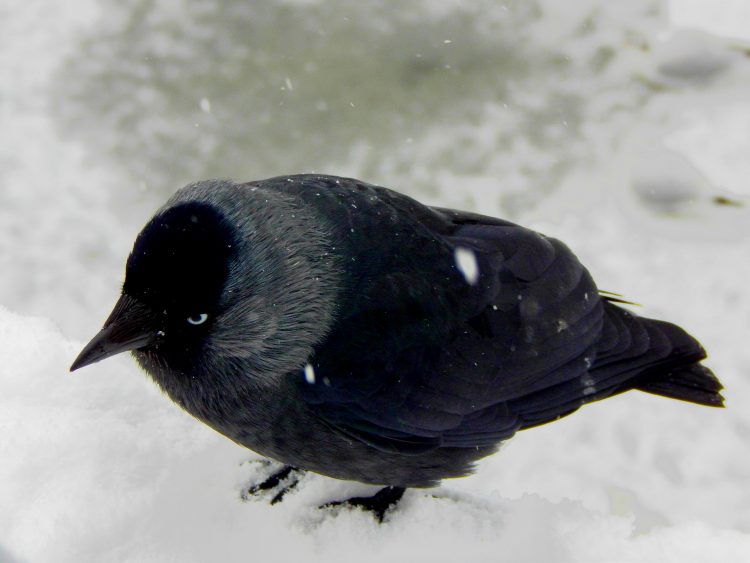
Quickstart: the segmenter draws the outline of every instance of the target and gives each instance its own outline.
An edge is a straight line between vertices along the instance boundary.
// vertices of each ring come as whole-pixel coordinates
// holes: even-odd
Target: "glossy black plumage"
[[[568,415],[586,403],[634,388],[715,407],[722,404],[719,381],[699,362],[706,356],[698,342],[677,326],[636,316],[600,295],[588,272],[563,243],[506,221],[455,210],[430,208],[396,192],[354,180],[329,176],[299,175],[239,184],[219,180],[194,184],[177,193],[142,233],[128,263],[125,287],[180,287],[176,306],[171,294],[148,305],[157,310],[165,300],[163,325],[170,327],[160,338],[134,351],[138,361],[181,407],[234,440],[283,463],[336,477],[397,487],[434,485],[442,478],[467,474],[476,460],[495,451],[499,442],[522,430]],[[205,311],[210,319],[198,329],[184,324],[186,315]],[[190,268],[208,264],[221,257],[196,284],[190,284]],[[477,271],[475,279],[459,268],[460,256],[469,256]],[[143,250],[157,252],[152,265],[138,256]],[[172,230],[167,238],[158,227],[171,217]],[[194,246],[211,249],[202,262],[201,253],[184,250]],[[73,367],[97,361],[90,355]],[[191,221],[196,208],[201,221]]]
[[[453,210],[428,208],[400,194],[361,183],[331,186],[327,180],[309,176],[304,183],[276,179],[277,189],[294,192],[350,231],[339,230],[340,242],[353,259],[346,269],[350,287],[330,336],[315,348],[316,385],[300,382],[303,394],[321,416],[340,430],[378,448],[403,453],[418,453],[439,447],[474,447],[492,445],[521,429],[560,418],[588,402],[636,387],[645,368],[671,369],[693,364],[706,356],[697,342],[676,326],[637,317],[602,298],[588,272],[564,244],[506,221]],[[455,250],[468,249],[475,255],[480,278],[470,285],[456,267]],[[705,394],[706,404],[719,404],[716,385]]]

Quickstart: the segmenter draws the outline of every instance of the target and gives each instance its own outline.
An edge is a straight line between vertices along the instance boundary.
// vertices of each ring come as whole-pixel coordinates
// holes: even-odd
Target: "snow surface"
[[[296,28],[317,58],[314,67],[242,58],[242,39],[205,27],[218,3],[206,2],[199,9],[177,0],[140,12],[129,4],[80,0],[68,3],[4,1],[0,61],[5,87],[0,104],[0,412],[0,562],[321,560],[326,561],[750,561],[750,409],[743,407],[750,397],[750,204],[750,56],[747,2],[671,0],[668,20],[665,3],[650,0],[604,3],[593,0],[463,4],[414,2],[430,14],[426,22],[408,11],[393,16],[374,2],[328,4],[357,31]],[[124,259],[139,228],[175,185],[183,170],[190,181],[219,168],[239,178],[268,176],[287,155],[294,167],[352,175],[401,189],[426,202],[510,217],[566,241],[591,270],[599,285],[643,304],[638,312],[678,323],[696,335],[710,352],[709,363],[726,385],[727,409],[716,411],[634,392],[587,407],[570,417],[517,436],[468,478],[448,481],[434,491],[410,491],[382,526],[361,511],[320,511],[315,506],[373,489],[309,474],[280,505],[242,500],[242,489],[269,471],[251,454],[176,409],[124,355],[69,375],[68,364],[105,318],[118,293]],[[212,90],[220,77],[239,72],[238,60],[260,74],[278,63],[278,84],[246,92],[258,113],[264,100],[284,105],[272,115],[299,130],[275,137],[250,117],[230,116],[242,127],[214,126],[237,100],[236,93]],[[261,138],[278,162],[222,156],[222,127]],[[355,39],[381,42],[363,72],[378,76],[377,97],[370,100],[335,77],[362,79],[350,63],[365,59]],[[219,36],[231,66],[199,59],[190,42]],[[186,78],[166,63],[151,77],[148,60],[188,60],[209,74]],[[99,94],[106,72],[146,78]],[[268,13],[293,9],[317,10],[317,2],[267,2]],[[194,113],[184,120],[170,102],[187,95]],[[307,149],[321,127],[337,141]],[[122,29],[143,31],[138,42],[116,42]],[[348,110],[329,123],[317,115]],[[194,146],[187,130],[200,130]],[[514,60],[492,57],[495,48]]]

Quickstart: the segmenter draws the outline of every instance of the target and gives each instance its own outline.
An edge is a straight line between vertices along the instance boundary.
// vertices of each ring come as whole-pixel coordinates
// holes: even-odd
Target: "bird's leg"
[[[368,497],[355,497],[342,501],[335,501],[324,504],[319,508],[327,508],[339,506],[346,506],[357,507],[370,512],[374,515],[378,522],[382,523],[385,514],[388,509],[397,504],[405,492],[405,488],[389,486],[381,489],[375,495]]]
[[[271,498],[270,503],[272,505],[282,501],[285,495],[296,488],[303,471],[291,466],[283,466],[259,483],[251,486],[242,492],[242,500],[248,500],[252,497],[257,497],[264,496],[266,492],[275,492]],[[265,459],[262,463],[265,465],[271,465]]]

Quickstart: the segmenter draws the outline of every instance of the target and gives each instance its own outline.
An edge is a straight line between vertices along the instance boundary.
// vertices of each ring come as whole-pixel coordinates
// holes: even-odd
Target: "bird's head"
[[[281,371],[305,359],[330,322],[336,283],[327,259],[325,237],[304,212],[290,212],[289,205],[282,197],[270,202],[249,187],[223,182],[204,182],[184,188],[151,219],[139,234],[127,262],[122,294],[100,332],[84,348],[71,366],[72,371],[125,351],[133,351],[137,360],[150,372],[167,370],[172,373],[194,373],[197,368],[214,371],[230,364],[246,371]]]
[[[167,208],[155,216],[139,234],[127,262],[122,294],[102,329],[83,350],[73,364],[71,371],[125,351],[148,350],[157,353],[175,365],[194,361],[202,352],[218,319],[227,308],[226,289],[232,263],[237,258],[238,232],[215,207],[199,202],[186,202]]]

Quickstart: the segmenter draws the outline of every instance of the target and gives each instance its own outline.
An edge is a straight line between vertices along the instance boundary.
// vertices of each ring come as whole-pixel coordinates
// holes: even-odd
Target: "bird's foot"
[[[251,486],[243,490],[241,494],[241,498],[246,501],[252,498],[264,498],[271,497],[269,502],[272,506],[282,501],[285,495],[296,488],[304,472],[291,466],[281,466],[281,468],[272,473],[262,481]],[[272,465],[270,461],[263,460],[256,462],[263,466],[268,467]]]
[[[389,486],[380,490],[374,495],[370,497],[355,497],[342,501],[335,501],[327,503],[318,508],[330,508],[342,506],[358,507],[373,514],[379,523],[383,521],[385,514],[391,507],[395,506],[402,497],[406,488]]]

